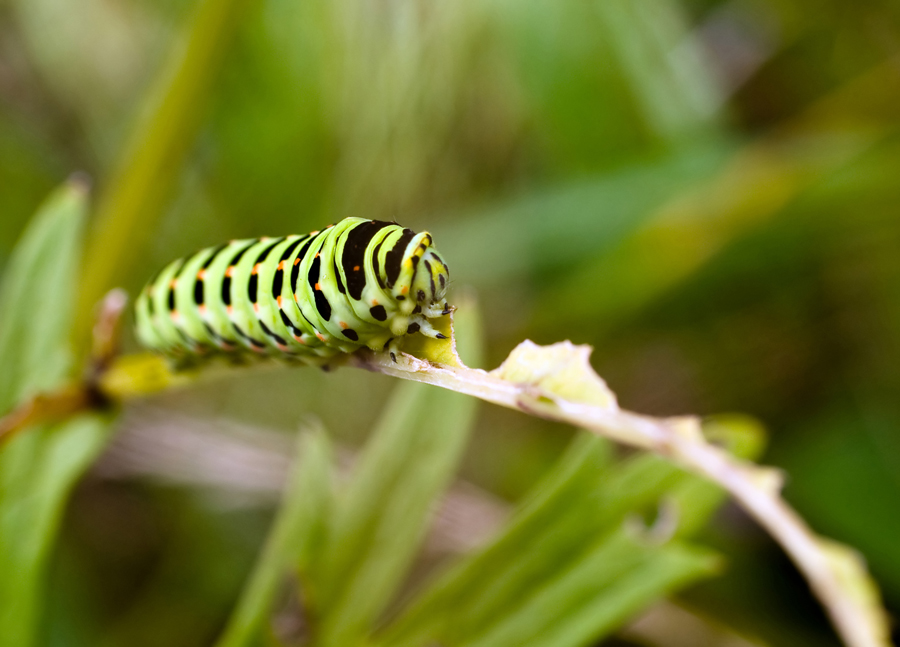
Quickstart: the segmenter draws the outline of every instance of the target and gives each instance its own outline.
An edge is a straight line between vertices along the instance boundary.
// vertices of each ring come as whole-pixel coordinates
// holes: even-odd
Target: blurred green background
[[[83,312],[111,286],[124,286],[133,296],[156,269],[175,257],[231,238],[306,232],[351,215],[391,220],[432,234],[450,265],[454,291],[474,290],[485,316],[486,367],[493,367],[524,337],[543,343],[566,339],[595,346],[594,364],[628,409],[659,415],[740,411],[757,417],[771,434],[764,460],[788,472],[787,497],[818,531],[859,548],[881,586],[889,609],[900,609],[900,10],[891,2],[842,3],[801,0],[454,0],[200,0],[2,0],[0,12],[0,269],[36,208],[51,189],[77,170],[93,179],[91,236],[83,279]],[[151,399],[125,415],[120,436],[78,486],[68,507],[52,562],[45,640],[52,645],[201,645],[220,627],[265,536],[278,488],[264,480],[305,415],[319,418],[348,452],[364,440],[394,382],[372,374],[275,369],[239,371],[230,379]],[[726,573],[681,595],[685,605],[772,645],[834,645],[831,629],[797,573],[771,541],[735,508],[727,505],[701,537],[728,557]],[[484,406],[459,474],[492,502],[515,501],[546,471],[572,436],[572,430]],[[233,446],[202,430],[211,421],[248,442]]]

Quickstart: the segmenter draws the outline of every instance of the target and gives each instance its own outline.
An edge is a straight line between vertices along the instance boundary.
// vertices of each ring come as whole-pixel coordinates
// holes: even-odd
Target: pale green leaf
[[[385,646],[412,646],[429,637],[446,636],[461,638],[483,633],[499,618],[517,609],[524,592],[543,586],[576,561],[623,522],[628,514],[654,506],[664,494],[687,478],[682,471],[651,456],[640,456],[614,468],[609,466],[608,442],[584,433],[542,482],[538,484],[500,535],[486,547],[455,566],[421,595],[383,637]]]
[[[618,532],[600,543],[580,560],[575,561],[539,587],[523,591],[516,611],[501,616],[481,635],[454,643],[471,647],[575,647],[592,644],[615,629],[637,612],[672,591],[700,578],[715,574],[720,560],[710,551],[678,543],[659,546],[646,544],[624,532]]]
[[[332,452],[324,430],[316,429],[301,436],[294,468],[288,481],[280,509],[263,550],[223,634],[218,643],[218,647],[248,647],[258,642],[283,580],[298,565],[301,576],[307,572],[324,536],[333,496],[332,487]]]
[[[411,382],[397,388],[360,459],[353,477],[337,507],[334,529],[320,570],[315,574],[321,593],[317,600],[322,615],[317,644],[336,647],[352,644],[362,638],[391,600],[408,569],[427,530],[434,503],[451,481],[474,420],[476,402],[470,397]],[[470,359],[477,361],[479,328],[472,313],[463,313],[464,326],[460,327],[461,345]]]
[[[0,449],[0,574],[0,646],[29,647],[36,639],[47,557],[53,543],[67,496],[76,480],[103,445],[108,425],[100,416],[82,416],[67,422],[22,433]],[[86,208],[86,189],[73,181],[55,192],[39,211],[18,245],[6,271],[0,305],[0,411],[7,411],[24,398],[61,385],[71,374],[70,323],[79,262],[81,237]]]

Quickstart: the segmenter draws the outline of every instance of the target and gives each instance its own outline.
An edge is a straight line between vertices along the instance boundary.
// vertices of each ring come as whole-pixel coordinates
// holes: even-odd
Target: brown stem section
[[[0,448],[23,429],[45,423],[57,422],[88,410],[105,408],[113,398],[99,385],[118,354],[122,316],[128,303],[128,294],[119,288],[109,292],[100,303],[93,331],[93,345],[91,358],[81,381],[66,385],[55,391],[34,396],[0,419]]]
[[[40,424],[60,421],[97,406],[99,397],[83,384],[76,384],[67,386],[55,392],[44,394],[39,394],[24,403],[2,418],[0,418],[0,448],[20,431]]]

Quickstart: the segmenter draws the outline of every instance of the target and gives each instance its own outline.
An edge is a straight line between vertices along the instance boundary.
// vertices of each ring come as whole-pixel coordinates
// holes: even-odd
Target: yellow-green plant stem
[[[173,49],[152,89],[148,108],[137,118],[132,136],[110,181],[105,187],[98,205],[91,238],[88,244],[74,331],[76,347],[84,349],[94,307],[106,291],[114,286],[140,242],[156,229],[155,224],[162,212],[171,188],[191,147],[202,117],[207,95],[242,16],[254,0],[201,0],[194,16],[182,38]]]

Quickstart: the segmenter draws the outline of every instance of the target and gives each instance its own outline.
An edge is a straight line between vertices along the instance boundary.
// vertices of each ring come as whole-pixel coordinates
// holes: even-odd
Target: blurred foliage
[[[718,561],[712,553],[679,540],[697,530],[722,500],[717,488],[685,474],[656,457],[643,456],[626,460],[612,467],[609,443],[584,432],[523,502],[505,529],[490,544],[450,569],[406,611],[376,644],[388,646],[437,644],[466,645],[547,645],[559,646],[591,644],[660,594],[717,571]],[[741,443],[747,432],[738,422],[721,422],[718,429],[721,441],[744,457],[757,453],[760,443]],[[677,520],[672,528],[661,509],[654,528],[642,527],[641,514],[662,504],[675,506]]]
[[[201,0],[194,2],[7,0],[0,4],[0,228],[2,408],[74,371],[66,341],[84,348],[88,315],[102,291],[119,284],[134,294],[158,267],[181,254],[234,237],[306,232],[349,215],[391,219],[432,232],[450,264],[455,288],[477,289],[486,324],[483,366],[494,366],[521,338],[594,344],[597,367],[627,408],[659,414],[740,410],[760,418],[772,435],[767,459],[791,474],[786,495],[818,530],[861,549],[894,612],[900,609],[900,458],[900,240],[898,16],[896,5],[779,0],[517,1]],[[67,509],[45,587],[44,570],[65,496],[104,438],[103,423],[91,419],[22,437],[0,453],[0,607],[12,596],[21,607],[12,644],[23,645],[42,612],[42,645],[208,645],[220,635],[269,526],[271,508],[181,486],[88,474]],[[832,645],[832,632],[790,565],[762,534],[728,506],[698,538],[728,557],[724,575],[678,595],[684,604],[773,645]],[[267,369],[155,398],[162,408],[293,431],[302,415],[315,413],[336,445],[360,445],[387,397],[392,381],[377,375]],[[465,453],[457,437],[409,520],[405,560],[417,544],[422,502],[437,496],[458,460],[462,477],[503,498],[518,500],[547,474],[571,437],[570,430],[482,406]],[[580,552],[555,557],[559,569],[608,550],[631,551],[636,579],[643,563],[707,563],[692,545],[635,548],[619,535],[586,530],[602,518],[583,513]],[[407,597],[432,566],[378,558],[371,548],[355,576],[377,578],[384,596]],[[94,203],[81,284],[75,282],[85,197],[71,187],[50,200],[22,238],[26,225],[47,194],[76,169],[94,178]],[[308,513],[290,491],[250,586],[268,590],[292,522],[283,515]],[[510,530],[433,581],[422,597],[484,584],[455,574],[512,540]],[[360,479],[333,514],[338,532],[350,533],[355,511],[391,498]],[[228,635],[259,626],[264,598],[247,593]],[[398,603],[357,609],[363,633],[398,611]],[[515,635],[473,617],[470,624],[496,644]],[[695,578],[674,579],[647,584],[648,597]],[[633,457],[601,474],[606,480],[633,468]],[[365,451],[375,452],[390,430],[380,427]],[[522,602],[514,611],[537,623],[542,616]],[[546,595],[571,585],[561,571]],[[33,575],[14,580],[7,559]],[[401,613],[397,627],[423,625]]]
[[[39,625],[48,558],[66,499],[78,477],[102,447],[108,422],[95,415],[84,415],[63,423],[32,430],[11,440],[0,452],[0,634],[4,645],[32,645]],[[41,391],[50,390],[64,383],[73,373],[67,330],[77,286],[77,271],[86,207],[86,189],[75,181],[57,190],[45,203],[18,246],[2,285],[0,332],[0,410],[8,411],[14,404]]]

